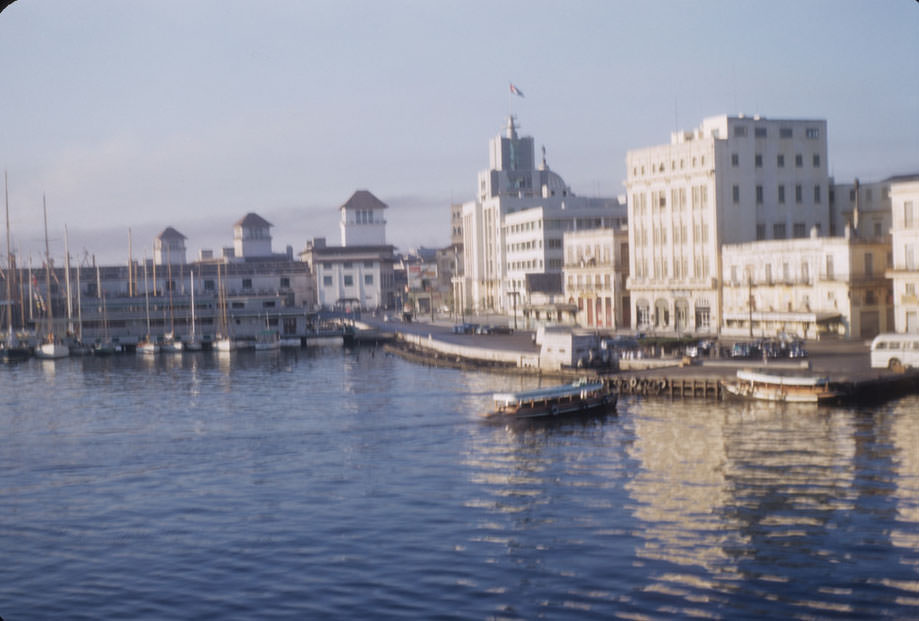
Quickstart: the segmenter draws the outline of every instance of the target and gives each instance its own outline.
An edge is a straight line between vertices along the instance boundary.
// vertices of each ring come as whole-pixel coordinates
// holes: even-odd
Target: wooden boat
[[[830,389],[828,378],[817,376],[785,375],[738,369],[736,379],[722,381],[722,387],[726,393],[743,399],[793,403],[824,403],[833,401],[839,398],[839,393]]]
[[[603,382],[597,381],[592,382],[581,380],[572,384],[515,393],[495,393],[492,398],[495,406],[494,410],[485,414],[486,418],[498,418],[521,419],[551,417],[569,414],[601,411],[615,407],[617,397]]]

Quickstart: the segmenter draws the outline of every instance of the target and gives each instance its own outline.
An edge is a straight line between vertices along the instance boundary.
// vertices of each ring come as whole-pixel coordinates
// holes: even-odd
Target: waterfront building
[[[861,239],[881,239],[889,236],[892,220],[890,193],[891,185],[896,178],[892,177],[879,182],[863,183],[856,179],[851,183],[833,183],[830,190],[830,236],[842,236],[847,225],[854,236]]]
[[[462,204],[463,260],[464,270],[462,296],[472,310],[506,312],[526,301],[525,277],[530,274],[561,273],[563,264],[563,235],[565,231],[587,228],[614,227],[626,223],[626,207],[616,198],[588,198],[576,196],[560,175],[549,169],[543,148],[542,162],[536,163],[533,137],[518,135],[515,118],[510,116],[504,131],[489,142],[489,168],[479,173],[475,200]]]
[[[186,237],[179,232],[174,227],[169,226],[160,233],[154,240],[154,263],[158,265],[181,265],[186,263],[186,250],[185,243]]]
[[[815,229],[808,239],[772,240],[725,245],[722,249],[723,297],[722,335],[750,337],[773,337],[783,333],[808,338],[838,337],[868,339],[892,328],[891,285],[885,274],[890,247],[885,240],[857,240],[847,228],[843,237],[817,237]]]
[[[234,224],[233,232],[234,236],[233,257],[242,260],[258,258],[272,257],[270,228],[272,225],[259,215],[250,212]]]
[[[626,157],[629,224],[630,272],[628,283],[633,311],[631,321],[633,329],[657,332],[715,334],[721,324],[721,246],[758,240],[804,238],[814,229],[823,236],[829,229],[826,121],[804,120],[722,115],[705,119],[696,130],[672,133],[670,144],[630,150]]]
[[[887,275],[893,282],[894,327],[897,332],[919,333],[919,273],[919,174],[891,178],[890,197],[893,217],[891,230],[892,258],[893,264]]]
[[[564,289],[568,304],[577,304],[577,324],[583,327],[612,329],[630,326],[630,308],[629,293],[626,287],[629,266],[628,229],[595,229],[582,231],[564,233]]]
[[[298,256],[315,276],[316,304],[321,308],[335,308],[348,310],[394,308],[396,304],[394,265],[396,259],[393,246],[385,243],[385,221],[382,211],[388,207],[370,192],[365,190],[357,190],[339,209],[341,214],[340,225],[342,246],[328,246],[324,238],[314,238]]]

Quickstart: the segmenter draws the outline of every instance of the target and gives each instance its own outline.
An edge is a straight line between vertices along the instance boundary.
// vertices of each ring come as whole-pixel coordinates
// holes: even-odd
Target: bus
[[[885,368],[893,370],[908,367],[919,367],[919,334],[880,334],[872,340],[870,351],[870,362],[871,368]]]

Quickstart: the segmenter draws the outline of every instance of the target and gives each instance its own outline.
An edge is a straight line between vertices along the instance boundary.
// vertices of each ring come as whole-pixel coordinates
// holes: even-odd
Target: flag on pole
[[[520,97],[524,97],[524,93],[512,83],[510,83],[510,91],[511,93]]]

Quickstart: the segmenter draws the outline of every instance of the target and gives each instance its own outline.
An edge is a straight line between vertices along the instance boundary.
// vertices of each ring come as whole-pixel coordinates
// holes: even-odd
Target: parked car
[[[509,326],[500,325],[490,326],[490,334],[512,334],[514,329]]]
[[[730,353],[730,357],[735,359],[740,358],[747,358],[751,357],[752,353],[751,343],[742,342],[738,342],[733,345]]]
[[[461,323],[453,326],[453,334],[470,334],[474,333],[476,328],[476,324],[468,323]]]

